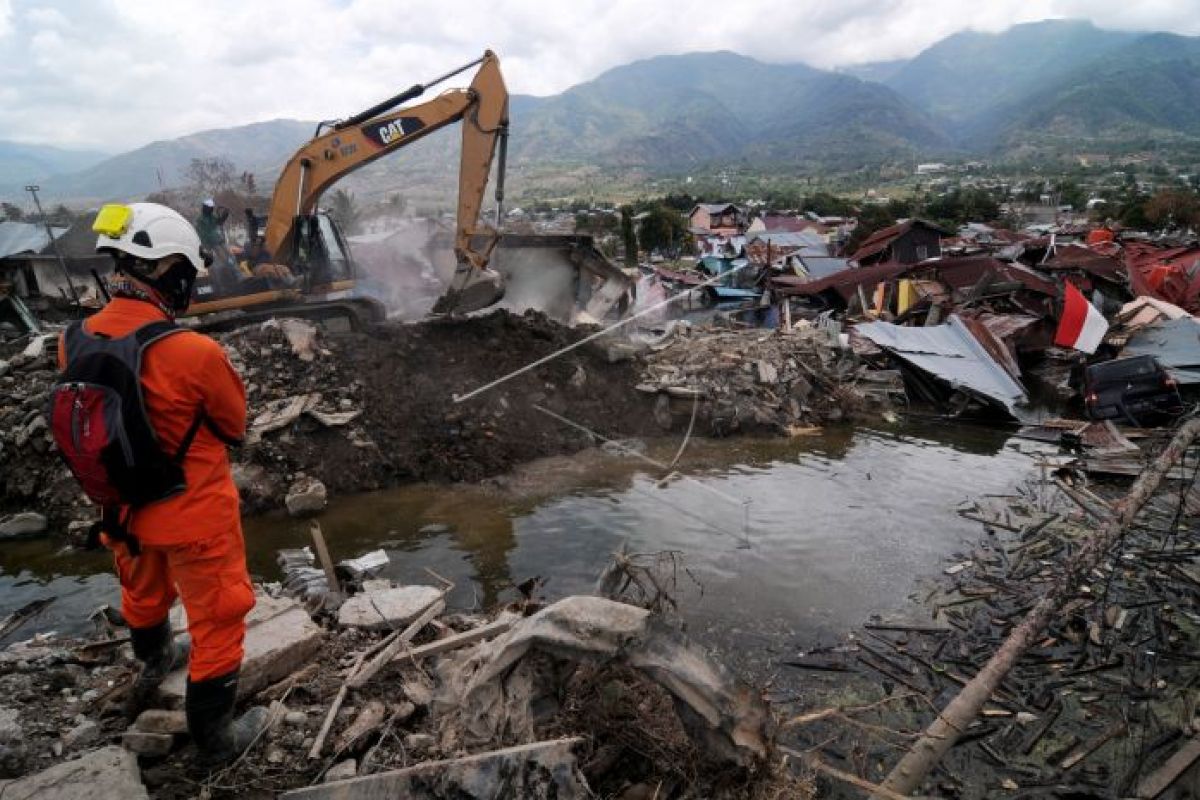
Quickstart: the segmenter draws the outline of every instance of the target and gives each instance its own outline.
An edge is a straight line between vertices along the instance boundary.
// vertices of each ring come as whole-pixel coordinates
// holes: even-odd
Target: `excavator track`
[[[298,318],[321,322],[344,320],[349,330],[360,331],[386,320],[386,310],[382,303],[370,298],[360,297],[332,301],[286,304],[233,311],[225,313],[218,312],[205,315],[197,319],[195,329],[204,332],[225,332],[249,325],[260,323],[272,318]]]

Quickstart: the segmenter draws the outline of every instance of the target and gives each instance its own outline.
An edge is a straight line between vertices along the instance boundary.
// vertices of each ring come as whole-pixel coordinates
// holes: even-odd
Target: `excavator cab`
[[[355,277],[355,270],[349,249],[339,229],[328,214],[319,211],[310,215],[296,216],[293,232],[294,239],[293,246],[294,259],[290,265],[292,271],[303,283],[305,293],[321,293],[351,288]]]

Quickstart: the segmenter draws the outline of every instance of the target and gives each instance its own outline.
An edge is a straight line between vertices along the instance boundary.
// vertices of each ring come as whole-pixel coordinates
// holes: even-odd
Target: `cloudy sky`
[[[510,92],[547,95],[592,78],[609,67],[657,54],[726,49],[774,62],[801,61],[824,67],[910,56],[937,40],[963,28],[997,31],[1019,22],[1058,17],[1089,18],[1102,27],[1200,34],[1196,0],[740,0],[722,2],[670,0],[333,0],[0,0],[0,139],[117,151],[199,130],[282,117],[313,119],[345,116],[395,92],[473,58],[489,46],[501,56]]]

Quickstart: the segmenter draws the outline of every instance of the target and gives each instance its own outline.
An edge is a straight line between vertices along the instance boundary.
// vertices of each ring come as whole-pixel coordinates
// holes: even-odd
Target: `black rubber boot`
[[[187,685],[186,713],[189,732],[199,751],[198,760],[201,766],[212,767],[226,763],[245,751],[264,728],[268,717],[268,709],[261,706],[250,708],[235,722],[233,717],[237,693],[238,671],[223,676],[198,682],[189,681]]]
[[[190,641],[174,641],[169,621],[165,620],[158,625],[145,628],[129,627],[132,647],[136,658],[143,663],[143,668],[130,690],[126,702],[126,715],[133,719],[150,706],[160,685],[169,673],[187,663],[190,651]]]

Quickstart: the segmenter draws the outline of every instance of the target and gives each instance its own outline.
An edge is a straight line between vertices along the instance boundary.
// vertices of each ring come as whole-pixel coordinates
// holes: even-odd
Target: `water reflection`
[[[957,517],[954,506],[971,495],[1009,490],[1031,471],[1031,461],[1008,443],[1004,431],[913,422],[903,426],[840,428],[789,440],[694,440],[679,464],[679,474],[667,477],[640,461],[595,450],[572,457],[540,461],[484,486],[413,486],[334,500],[320,521],[335,560],[383,547],[393,559],[385,574],[400,582],[428,581],[427,567],[455,582],[451,602],[459,607],[488,606],[512,596],[512,584],[537,574],[549,579],[546,590],[552,597],[588,590],[611,554],[624,543],[637,551],[679,550],[691,571],[680,583],[689,621],[713,640],[744,652],[760,646],[781,647],[798,638],[835,637],[870,615],[903,606],[917,576],[936,570],[941,559],[978,535],[978,527]],[[56,554],[44,541],[5,546],[0,562],[0,615],[28,601],[34,591],[64,595],[54,608],[62,618],[81,603],[116,590],[111,577],[73,578],[109,570],[104,557]],[[245,521],[251,571],[266,580],[278,579],[275,551],[309,543],[309,523],[271,514]],[[649,443],[649,456],[670,462],[679,443],[675,440]]]

